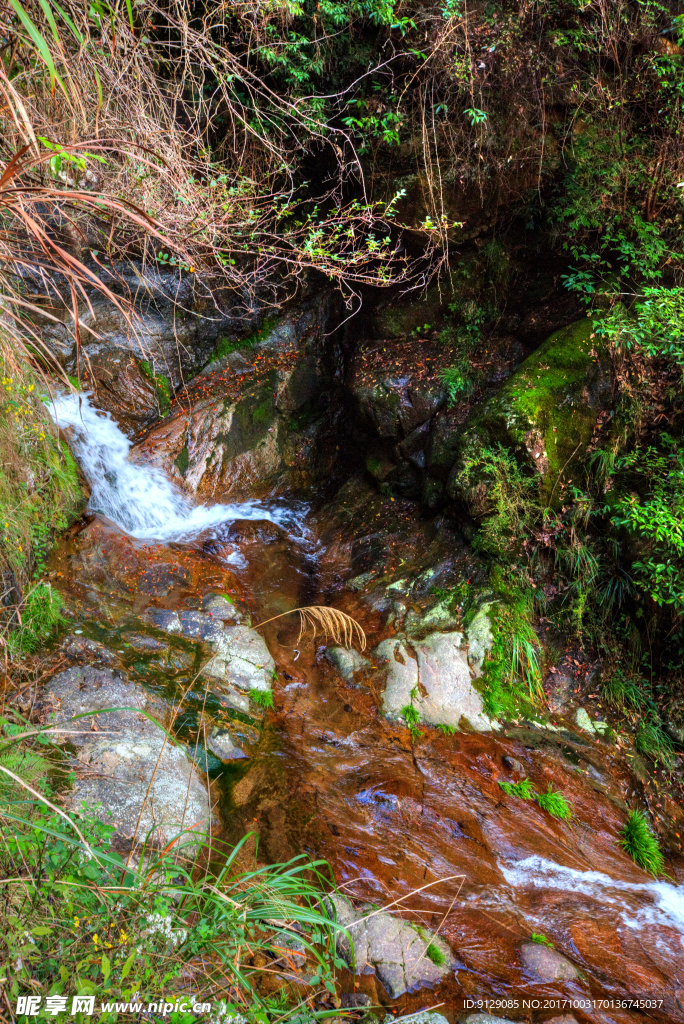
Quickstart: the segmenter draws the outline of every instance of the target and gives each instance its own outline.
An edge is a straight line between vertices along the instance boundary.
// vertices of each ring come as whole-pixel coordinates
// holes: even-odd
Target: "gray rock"
[[[184,611],[179,614],[182,633],[189,638],[207,641],[219,641],[223,633],[222,623],[217,621],[209,614],[196,611]]]
[[[401,709],[412,702],[411,694],[414,690],[413,704],[421,721],[431,725],[446,724],[460,730],[464,722],[475,731],[489,731],[500,726],[483,713],[482,699],[472,686],[467,653],[462,645],[463,633],[434,633],[411,646],[401,636],[383,641],[374,652],[377,658],[386,660],[388,667],[386,687],[383,696],[383,713],[392,721],[401,721]]]
[[[249,756],[232,729],[216,727],[211,730],[207,736],[206,745],[209,750],[217,757],[222,760],[234,760],[243,758]]]
[[[437,1024],[450,1024],[442,1014],[432,1011],[421,1011],[410,1015],[404,1018],[408,1024]],[[393,1024],[398,1019],[391,1015],[387,1015],[383,1024]]]
[[[153,596],[166,596],[173,590],[185,587],[190,582],[191,576],[190,572],[185,568],[172,563],[159,563],[142,573],[137,582],[137,588],[140,593]]]
[[[216,653],[203,669],[205,674],[224,681],[237,690],[245,692],[253,689],[270,690],[275,668],[275,664],[266,644],[262,637],[254,631],[248,631],[243,627],[235,626],[223,629],[214,645]]]
[[[243,621],[243,616],[233,603],[224,596],[219,594],[209,594],[202,600],[202,608],[216,620],[227,622],[239,623]]]
[[[353,951],[347,936],[340,934],[337,940],[338,953],[355,973],[375,973],[392,998],[424,986],[434,986],[450,973],[454,961],[450,948],[443,940],[426,931],[421,934],[411,924],[384,911],[377,911],[370,905],[356,910],[348,900],[338,895],[331,897],[335,904],[338,921],[346,927],[353,942]],[[428,944],[436,945],[445,960],[442,966],[435,965],[424,953]]]
[[[181,623],[177,612],[164,609],[158,609],[152,608],[145,612],[144,619],[156,628],[172,633],[181,633]]]
[[[340,1004],[341,1008],[358,1008],[372,1005],[371,1004],[371,1000],[369,996],[364,993],[340,993]]]
[[[326,658],[344,680],[351,685],[355,685],[355,673],[363,671],[373,667],[371,662],[364,658],[355,650],[334,646],[326,648],[325,654]]]
[[[557,951],[545,945],[532,942],[523,945],[520,950],[521,956],[525,969],[541,981],[571,980],[577,977],[577,971],[573,964]]]
[[[525,769],[521,762],[515,758],[505,754],[502,758],[503,764],[511,771],[515,773],[525,775]]]
[[[136,710],[112,710],[75,722],[71,727],[86,734],[68,736],[79,759],[74,761],[76,780],[66,804],[76,811],[84,804],[102,820],[109,821],[116,827],[114,842],[121,848],[139,847],[146,840],[162,848],[184,829],[207,831],[210,821],[210,808],[205,788],[182,747],[167,737],[163,730],[139,712],[146,711],[159,718],[164,708],[154,704],[142,688],[109,670],[84,666],[69,669],[53,677],[47,685],[42,704],[42,717],[54,723],[68,722],[76,715],[107,708]]]

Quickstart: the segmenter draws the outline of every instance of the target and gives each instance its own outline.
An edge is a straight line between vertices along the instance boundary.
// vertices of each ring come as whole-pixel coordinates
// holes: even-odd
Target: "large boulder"
[[[328,296],[323,296],[288,313],[249,340],[250,344],[209,363],[188,389],[170,416],[157,425],[133,451],[131,458],[161,467],[179,487],[202,501],[239,500],[279,490],[305,490],[315,482],[329,477],[335,462],[338,440],[333,429],[339,409],[334,401],[342,380],[342,357],[336,342],[329,335],[330,313]]]
[[[407,640],[400,636],[383,641],[373,652],[376,658],[386,664],[386,684],[382,700],[383,714],[392,721],[404,721],[404,709],[412,704],[420,721],[430,725],[446,725],[459,730],[466,728],[481,732],[499,728],[498,724],[484,715],[482,698],[472,685],[474,673],[469,664],[467,647],[461,632],[435,633],[429,635],[420,642]]]
[[[84,804],[90,812],[115,826],[114,844],[124,851],[146,843],[161,849],[186,829],[205,835],[210,825],[210,806],[206,788],[184,748],[142,712],[153,715],[158,722],[165,710],[138,685],[110,669],[76,665],[51,678],[42,701],[43,719],[54,725],[70,722],[68,739],[76,779],[66,801],[67,808],[79,812]],[[74,717],[90,712],[101,713],[70,723]]]
[[[584,457],[601,412],[611,403],[612,383],[609,359],[597,338],[593,337],[592,321],[587,318],[551,334],[547,341],[521,364],[516,371],[494,395],[474,409],[463,430],[460,452],[451,470],[447,484],[447,492],[451,498],[463,500],[471,506],[481,506],[488,484],[486,479],[479,480],[470,467],[478,460],[483,450],[502,445],[539,474],[543,501],[558,500],[562,484],[567,484]]]
[[[392,999],[424,987],[434,987],[450,973],[454,965],[454,958],[446,942],[432,933],[370,905],[364,905],[357,909],[344,897],[338,895],[331,897],[335,905],[338,922],[346,928],[348,935],[338,932],[337,951],[352,971],[358,974],[375,973]]]

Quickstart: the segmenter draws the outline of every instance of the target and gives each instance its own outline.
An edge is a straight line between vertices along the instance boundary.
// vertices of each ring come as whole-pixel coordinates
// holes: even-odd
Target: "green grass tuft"
[[[517,783],[513,784],[505,781],[500,781],[499,785],[504,792],[508,795],[517,797],[526,800],[535,799],[535,792],[532,783],[526,778]]]
[[[434,943],[432,941],[428,946],[425,953],[426,957],[437,967],[443,967],[447,965],[447,958],[443,950]]]
[[[554,948],[553,945],[544,934],[540,933],[532,933],[531,937],[531,941],[535,943],[544,945],[551,948]]]
[[[550,783],[547,793],[537,794],[535,798],[540,807],[556,818],[567,820],[572,818],[573,814],[571,807],[561,793],[554,790]]]
[[[45,645],[59,629],[66,625],[67,621],[62,614],[63,601],[60,594],[47,583],[38,583],[28,592],[21,611],[22,625],[10,632],[6,638],[7,647],[11,654],[18,656],[32,652]]]
[[[622,671],[617,670],[610,679],[603,681],[601,685],[601,696],[607,703],[620,708],[631,708],[635,710],[639,710],[649,703],[648,696],[635,680],[624,675]]]
[[[660,849],[659,842],[652,830],[650,824],[644,814],[639,809],[630,811],[625,826],[621,831],[619,843],[638,865],[655,876],[663,872],[664,857]]]
[[[255,689],[250,689],[248,696],[251,702],[264,709],[274,709],[274,704],[272,691],[268,690]]]
[[[456,731],[455,726],[443,723],[437,723],[436,728],[443,732],[446,735],[454,735]]]
[[[635,737],[635,746],[640,754],[654,759],[656,763],[660,761],[666,768],[672,769],[676,763],[672,740],[663,729],[656,717],[641,719]]]

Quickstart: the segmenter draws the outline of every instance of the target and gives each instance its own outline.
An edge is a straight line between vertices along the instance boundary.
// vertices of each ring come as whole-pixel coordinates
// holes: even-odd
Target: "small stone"
[[[326,658],[344,680],[351,685],[355,684],[355,673],[368,669],[373,667],[371,662],[361,656],[356,650],[333,646],[326,648],[325,654]]]
[[[502,761],[505,767],[510,771],[519,774],[525,775],[526,773],[524,767],[520,761],[515,758],[508,755],[502,756]]]
[[[564,956],[554,949],[542,944],[532,942],[524,944],[520,951],[525,969],[542,981],[571,980],[577,976],[577,970]]]
[[[340,993],[340,1008],[358,1008],[371,1005],[371,999],[367,994],[361,993]]]
[[[184,635],[192,639],[209,640],[217,640],[223,631],[220,623],[214,620],[213,616],[195,611],[182,611],[179,616],[182,631]]]
[[[234,760],[244,758],[248,756],[244,749],[236,742],[236,738],[230,730],[219,728],[212,729],[207,737],[206,746],[215,756],[222,760]]]
[[[231,601],[221,594],[212,593],[205,596],[202,602],[203,610],[211,615],[213,619],[225,622],[241,622],[243,617],[241,613]]]
[[[576,1018],[573,1016],[568,1014],[564,1014],[550,1019],[546,1024],[577,1024]]]
[[[145,614],[145,619],[158,629],[171,633],[181,632],[181,624],[177,612],[164,609],[148,609]]]

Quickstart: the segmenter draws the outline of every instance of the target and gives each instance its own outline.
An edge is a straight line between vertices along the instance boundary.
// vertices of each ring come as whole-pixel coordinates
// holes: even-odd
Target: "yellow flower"
[[[97,934],[94,934],[92,938],[92,942],[93,941],[96,946],[99,940]]]
[[[119,943],[124,943],[128,941],[128,937],[123,929],[121,929],[119,941],[121,942]]]
[[[80,924],[80,920],[78,917],[74,916],[73,921],[74,921],[74,925],[77,929],[78,928]]]

